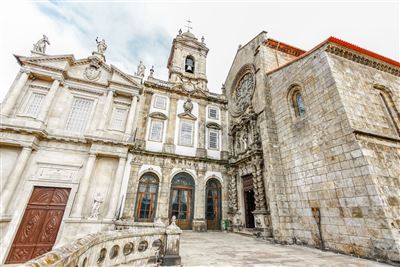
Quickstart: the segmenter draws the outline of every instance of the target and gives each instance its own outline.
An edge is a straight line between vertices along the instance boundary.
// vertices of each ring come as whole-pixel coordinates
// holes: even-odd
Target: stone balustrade
[[[89,234],[82,238],[80,238],[69,244],[62,246],[51,251],[20,266],[21,267],[39,267],[46,266],[69,267],[108,266],[180,266],[179,245],[181,230],[173,221],[167,228],[162,222],[156,223],[154,227],[131,227],[122,229],[117,226],[117,230],[101,232]]]

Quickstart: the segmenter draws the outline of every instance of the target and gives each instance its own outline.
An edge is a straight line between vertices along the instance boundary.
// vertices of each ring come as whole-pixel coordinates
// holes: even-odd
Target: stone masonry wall
[[[329,59],[339,92],[352,128],[357,132],[356,141],[360,149],[357,153],[359,157],[359,162],[363,162],[362,174],[358,179],[354,189],[364,195],[362,203],[357,203],[360,207],[359,218],[361,226],[368,230],[358,232],[359,238],[364,238],[365,245],[372,248],[372,252],[368,252],[370,257],[385,258],[400,262],[400,140],[398,130],[400,126],[399,122],[400,96],[400,79],[393,75],[342,59],[334,55],[329,55]],[[386,95],[384,101],[380,95],[382,92]],[[350,75],[353,79],[346,79]]]
[[[391,216],[383,214],[382,204],[373,202],[382,198],[382,194],[370,192],[367,190],[379,191],[375,181],[382,182],[372,170],[381,168],[386,161],[383,156],[368,158],[363,154],[368,150],[361,146],[353,131],[353,123],[348,114],[338,87],[338,78],[332,73],[331,66],[323,47],[306,57],[295,62],[288,66],[269,75],[266,89],[271,91],[271,105],[276,125],[283,170],[286,180],[286,187],[279,190],[286,192],[291,221],[284,226],[287,233],[276,238],[281,241],[287,241],[317,246],[321,246],[321,238],[317,225],[317,220],[313,217],[312,208],[320,208],[322,238],[327,248],[368,257],[388,258],[392,260],[398,260],[398,249],[394,244],[392,231],[383,231],[376,223],[376,219],[388,220]],[[293,108],[288,98],[289,88],[294,84],[299,85],[306,107],[306,114],[304,118],[295,118]],[[397,160],[398,149],[381,147],[372,149],[376,155],[385,150],[389,158]],[[352,76],[348,76],[340,82],[350,81]],[[384,178],[391,181],[396,189],[396,180]],[[373,240],[370,233],[377,233]],[[383,223],[382,227],[387,228],[388,223]],[[393,188],[391,194],[398,192]],[[392,171],[392,175],[396,175],[396,171]],[[358,63],[351,63],[352,67]],[[365,94],[366,99],[371,97]]]

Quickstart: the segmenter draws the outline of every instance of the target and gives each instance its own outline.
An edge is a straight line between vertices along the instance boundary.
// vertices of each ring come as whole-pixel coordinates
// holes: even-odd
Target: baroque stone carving
[[[229,190],[228,188],[229,194],[229,201],[228,205],[230,213],[234,214],[238,209],[237,194],[237,174],[233,168],[232,168],[228,170],[229,180]]]
[[[33,51],[36,52],[40,53],[45,54],[46,46],[46,44],[49,44],[50,46],[50,43],[47,36],[45,35],[43,35],[43,37],[33,45]]]
[[[89,80],[92,81],[99,79],[101,73],[99,61],[94,58],[92,58],[90,63],[89,66],[86,67],[83,73],[84,77]]]
[[[254,67],[251,65],[245,65],[239,72],[233,84],[233,88],[231,94],[232,103],[230,107],[233,116],[236,117],[244,113],[249,106],[255,89],[255,83],[256,83],[254,71]]]

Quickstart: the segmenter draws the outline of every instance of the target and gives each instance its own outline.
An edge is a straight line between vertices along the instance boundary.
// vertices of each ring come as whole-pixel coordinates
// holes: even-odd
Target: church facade
[[[208,49],[203,38],[198,39],[190,31],[180,32],[173,40],[167,66],[169,72],[168,81],[157,79],[153,67],[145,79],[145,67],[141,61],[135,74],[129,74],[106,62],[107,45],[104,40],[96,39],[98,49],[85,59],[75,59],[73,55],[47,55],[45,49],[49,42],[46,35],[35,44],[31,56],[15,56],[22,67],[1,106],[1,207],[0,222],[2,250],[0,256],[0,263],[17,263],[26,261],[88,233],[115,228],[116,225],[151,226],[155,223],[169,223],[174,215],[181,229],[194,231],[225,230],[253,235],[283,243],[308,245],[361,256],[395,262],[400,262],[400,63],[332,37],[307,52],[270,38],[264,31],[245,45],[239,47],[220,94],[211,93],[207,85],[206,65]]]

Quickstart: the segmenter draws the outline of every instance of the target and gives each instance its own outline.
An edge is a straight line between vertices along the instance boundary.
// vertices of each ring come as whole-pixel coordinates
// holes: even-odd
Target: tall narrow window
[[[397,135],[399,135],[400,137],[400,130],[399,126],[396,122],[396,118],[397,120],[397,122],[399,122],[400,117],[390,96],[386,93],[382,91],[380,91],[379,94],[381,100],[384,106],[390,122],[396,131]]]
[[[185,62],[185,71],[190,73],[194,73],[195,64],[194,64],[195,62],[192,56],[187,56]]]
[[[154,102],[153,107],[159,109],[166,110],[167,98],[163,96],[156,95],[154,99]]]
[[[145,173],[141,178],[139,182],[137,201],[137,208],[136,217],[139,222],[152,222],[154,218],[156,207],[156,203],[158,187],[158,178],[154,174],[150,173]]]
[[[24,113],[29,116],[31,116],[35,118],[38,116],[42,103],[45,97],[45,94],[43,94],[32,92],[26,105]]]
[[[293,97],[295,112],[297,117],[302,117],[304,116],[306,111],[303,98],[299,91],[294,94],[294,97]]]
[[[194,125],[192,122],[186,121],[181,121],[180,125],[179,138],[179,144],[185,146],[192,146],[193,144],[193,131]]]
[[[125,125],[128,111],[126,108],[121,108],[115,107],[113,111],[112,117],[111,120],[111,125],[110,125],[112,129],[123,131],[125,129]]]
[[[78,97],[74,97],[72,108],[68,117],[67,123],[66,126],[66,130],[83,133],[85,129],[89,118],[93,103],[93,100]]]
[[[219,112],[218,112],[219,110],[217,108],[213,107],[209,107],[208,117],[211,119],[219,119]]]
[[[209,129],[208,135],[209,139],[208,137],[209,142],[208,147],[211,149],[219,149],[219,130]]]
[[[152,120],[151,123],[149,136],[149,140],[152,141],[162,142],[163,128],[163,121],[157,120]]]

